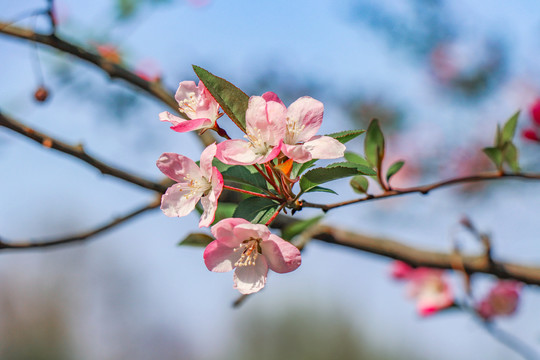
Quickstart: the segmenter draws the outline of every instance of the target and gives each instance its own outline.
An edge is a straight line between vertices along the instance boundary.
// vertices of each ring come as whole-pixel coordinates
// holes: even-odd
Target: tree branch
[[[127,69],[106,59],[98,54],[88,51],[82,47],[62,39],[54,34],[49,35],[12,25],[6,22],[0,22],[0,33],[9,36],[42,44],[70,54],[80,59],[90,63],[98,67],[107,73],[112,78],[118,78],[124,80],[162,102],[172,109],[174,112],[178,113],[178,105],[173,95],[158,82],[151,82],[143,79]],[[199,136],[204,145],[207,146],[217,141],[209,131]]]
[[[0,239],[0,251],[7,250],[25,250],[33,248],[39,248],[70,244],[76,242],[80,242],[91,238],[101,233],[114,228],[135,217],[148,211],[159,207],[160,203],[159,197],[158,199],[125,215],[115,219],[107,223],[92,230],[61,238],[39,240],[17,241],[7,241],[4,239]]]
[[[526,180],[540,180],[540,174],[534,173],[509,173],[491,172],[489,173],[483,173],[459,178],[455,178],[438,182],[431,184],[403,189],[396,189],[390,190],[378,195],[367,195],[366,197],[340,202],[329,204],[321,204],[302,201],[302,207],[318,208],[326,212],[327,211],[336,208],[361,202],[377,200],[414,193],[418,193],[425,195],[434,190],[448,186],[472,182],[500,180],[510,178],[514,178]]]
[[[98,169],[101,173],[116,177],[123,180],[141,187],[155,191],[163,194],[167,189],[166,185],[151,181],[114,167],[94,158],[85,152],[82,145],[71,145],[58,140],[44,133],[37,131],[6,115],[0,112],[0,125],[33,140],[47,148],[51,148],[77,158]]]

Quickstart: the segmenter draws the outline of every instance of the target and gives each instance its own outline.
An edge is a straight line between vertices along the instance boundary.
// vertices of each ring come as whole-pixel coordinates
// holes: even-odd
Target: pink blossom
[[[234,165],[244,165],[261,164],[269,161],[275,158],[280,153],[283,139],[286,132],[286,125],[285,121],[287,109],[282,103],[271,97],[266,96],[268,92],[262,96],[252,96],[249,100],[248,107],[246,113],[246,137],[249,141],[239,140],[226,140],[218,145],[216,156],[219,160],[227,164]]]
[[[484,319],[489,320],[496,316],[507,316],[512,315],[516,310],[518,305],[522,284],[515,281],[499,281],[490,291],[486,297],[476,305],[476,312]]]
[[[538,131],[534,128],[533,127],[529,127],[522,130],[522,137],[525,139],[537,142],[540,142],[540,136],[538,135]]]
[[[322,123],[324,108],[323,103],[308,96],[305,96],[298,99],[287,108],[286,117],[286,130],[282,152],[288,157],[299,163],[304,163],[312,159],[334,159],[344,156],[345,146],[337,140],[328,136],[317,136],[316,134]],[[276,94],[269,92],[264,95],[280,103],[285,107]]]
[[[212,167],[212,161],[216,152],[216,144],[211,144],[201,153],[200,167],[192,160],[182,155],[171,153],[163,153],[157,162],[158,168],[166,175],[177,183],[168,188],[161,201],[161,208],[165,215],[172,217],[181,217],[189,214],[200,200],[204,210],[199,223],[199,227],[209,227],[214,220],[218,200],[223,188],[223,179],[221,174],[216,167]]]
[[[391,269],[391,274],[394,279],[403,280],[408,279],[414,272],[416,270],[406,263],[402,261],[396,260],[397,261],[393,261]]]
[[[267,226],[260,224],[252,224],[247,220],[239,218],[229,218],[220,221],[210,229],[216,239],[207,246],[204,252],[204,261],[209,270],[215,272],[227,272],[235,269],[234,276],[234,288],[243,294],[255,293],[262,289],[265,285],[269,268],[278,273],[286,273],[297,269],[301,263],[301,257],[300,252],[294,245],[271,233]]]
[[[540,98],[537,98],[534,103],[533,103],[529,109],[530,115],[532,120],[535,125],[540,126]]]
[[[417,309],[420,315],[425,316],[431,315],[443,309],[453,305],[453,294],[450,287],[445,279],[444,279],[442,270],[427,268],[417,268],[409,275],[410,285],[409,292],[410,296],[416,299],[417,303]]]
[[[202,82],[197,85],[192,81],[182,81],[179,85],[175,98],[178,103],[180,113],[186,116],[189,120],[178,117],[166,111],[159,114],[160,120],[170,122],[173,126],[170,128],[178,132],[185,132],[195,130],[204,130],[214,128],[219,115],[219,105],[206,88]]]

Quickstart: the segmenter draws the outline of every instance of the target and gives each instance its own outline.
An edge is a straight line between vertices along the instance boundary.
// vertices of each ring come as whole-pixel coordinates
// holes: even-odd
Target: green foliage
[[[385,151],[385,147],[384,136],[381,130],[377,119],[373,119],[369,125],[367,131],[364,144],[364,149],[366,158],[371,165],[379,170],[381,166]]]
[[[501,131],[500,125],[497,127],[494,146],[484,148],[483,151],[491,160],[499,171],[503,171],[504,164],[506,164],[515,172],[521,171],[518,160],[519,153],[517,148],[513,142],[520,112],[518,111],[509,118],[503,126]]]
[[[220,105],[223,110],[229,117],[244,133],[246,128],[245,117],[246,111],[248,106],[249,96],[247,95],[231,83],[224,79],[216,76],[199,66],[193,65],[193,68],[196,74],[206,87],[210,93]]]
[[[229,167],[221,172],[223,179],[244,185],[248,185],[254,187],[258,189],[262,189],[266,190],[268,187],[267,182],[260,173],[257,172],[255,168],[237,165]]]
[[[340,167],[356,168],[357,169],[359,174],[368,175],[372,176],[377,174],[376,173],[371,167],[352,162],[340,162],[338,163],[334,163],[327,166],[327,168]]]
[[[272,216],[275,212],[279,206],[279,204],[269,199],[254,196],[246,199],[240,202],[238,206],[234,212],[233,217],[238,218],[242,218],[247,220],[253,223],[266,223]]]
[[[357,175],[358,171],[356,167],[349,167],[338,166],[334,167],[318,168],[308,171],[300,180],[301,193],[307,192],[319,185],[326,182],[355,175]]]
[[[238,205],[238,204],[234,203],[218,202],[218,206],[216,210],[214,222],[211,224],[213,225],[221,220],[233,217],[233,215]]]
[[[312,188],[311,188],[305,192],[322,192],[331,193],[337,195],[339,194],[333,190],[332,189],[320,186],[316,186]]]
[[[297,221],[289,225],[282,229],[282,238],[289,241],[298,235],[307,230],[318,223],[324,216],[320,215],[312,218]]]
[[[344,156],[347,161],[362,165],[367,167],[371,167],[371,166],[367,160],[362,156],[358,154],[351,152],[345,152],[345,154]]]
[[[367,178],[363,176],[359,175],[357,175],[350,180],[350,184],[353,189],[355,192],[360,193],[367,194],[369,183]]]
[[[314,159],[303,163],[294,163],[291,172],[291,178],[295,178],[300,175],[305,171],[310,168],[314,166],[314,164],[318,160]]]
[[[349,131],[344,131],[330,134],[326,135],[331,137],[339,141],[344,144],[352,140],[366,131],[364,130],[347,130]]]
[[[387,182],[389,182],[390,178],[394,175],[401,169],[405,162],[403,161],[396,161],[390,166],[387,172],[386,177]]]
[[[183,239],[183,240],[178,243],[178,246],[186,246],[205,247],[211,242],[215,239],[211,236],[207,234],[203,233],[192,233],[188,235]]]

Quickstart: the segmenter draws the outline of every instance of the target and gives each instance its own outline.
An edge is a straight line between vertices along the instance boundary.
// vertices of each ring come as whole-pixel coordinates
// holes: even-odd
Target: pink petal
[[[246,131],[248,135],[258,138],[271,145],[277,145],[280,139],[284,138],[286,126],[285,120],[286,114],[286,107],[281,103],[273,101],[267,102],[263,97],[257,96],[252,96],[249,101],[248,107],[246,113]]]
[[[258,239],[266,240],[271,234],[267,226],[260,224],[253,224],[250,223],[246,224],[240,224],[235,227],[233,231],[236,238],[243,240],[247,240],[251,238]]]
[[[283,145],[282,140],[280,140],[277,146],[273,147],[271,151],[266,154],[266,155],[259,158],[256,163],[261,164],[265,163],[272,160],[277,157],[280,153]]]
[[[170,128],[175,131],[180,133],[185,132],[196,130],[212,128],[214,126],[214,122],[207,118],[198,118],[200,119],[186,120],[182,121],[175,125]]]
[[[173,217],[181,217],[186,215],[190,213],[195,207],[200,198],[200,195],[193,194],[188,190],[183,190],[183,186],[180,184],[175,184],[169,187],[164,195],[162,195],[161,202],[161,209],[166,216]]]
[[[262,156],[255,154],[249,142],[241,140],[227,140],[222,142],[217,145],[216,157],[221,161],[226,164],[235,165],[251,165],[257,163]]]
[[[283,144],[281,150],[287,157],[293,160],[298,163],[304,163],[312,159],[312,155],[302,144],[296,145]]]
[[[234,274],[234,288],[239,290],[240,293],[245,294],[251,294],[260,291],[265,286],[268,270],[267,262],[263,256],[259,256],[256,261],[255,265],[247,266],[241,266],[236,268]]]
[[[206,179],[210,180],[212,177],[212,162],[215,156],[217,149],[217,147],[215,143],[213,143],[205,148],[201,154],[200,159],[200,169],[202,174]]]
[[[241,224],[250,224],[250,222],[244,219],[240,218],[228,218],[220,221],[211,228],[211,231],[217,241],[229,247],[233,248],[237,247],[241,244],[244,239],[237,239],[233,231],[235,227]]]
[[[217,209],[218,203],[218,199],[222,191],[223,185],[223,179],[221,174],[214,166],[214,174],[212,178],[212,190],[208,195],[201,198],[201,204],[204,210],[199,223],[199,227],[207,227],[211,225],[215,218],[215,214]]]
[[[213,241],[205,248],[203,256],[206,267],[211,271],[216,272],[227,272],[233,270],[235,264],[239,259],[241,255],[241,252],[235,252],[234,249],[227,246],[215,240]]]
[[[176,116],[170,113],[171,112],[164,111],[159,114],[159,117],[160,121],[170,122],[173,126],[175,126],[181,123],[189,121],[189,120]]]
[[[292,103],[287,110],[287,122],[293,121],[297,121],[299,125],[303,126],[303,130],[298,134],[295,137],[296,142],[301,142],[306,141],[315,135],[319,129],[322,123],[324,109],[324,105],[319,101],[308,96],[304,96]]]
[[[272,101],[277,102],[284,106],[285,106],[281,99],[278,96],[278,95],[273,92],[269,92],[271,91],[264,93],[262,96],[265,101]]]
[[[308,141],[303,144],[303,148],[311,154],[312,158],[317,159],[333,159],[343,157],[346,149],[345,145],[341,143],[337,140],[331,137],[327,136],[314,136]]]
[[[187,157],[176,153],[163,153],[157,161],[156,164],[163,174],[176,181],[183,184],[188,185],[190,180],[185,177],[188,176],[192,179],[200,179],[202,176],[200,169],[194,161]]]
[[[278,273],[285,273],[293,271],[301,265],[301,255],[299,250],[295,246],[288,242],[273,234],[271,234],[268,240],[261,243],[262,253],[267,260],[269,264],[270,269]]]
[[[179,86],[176,92],[175,97],[176,101],[179,102],[184,101],[182,100],[187,99],[190,93],[194,93],[196,98],[200,95],[200,91],[194,81],[183,81],[179,83]]]

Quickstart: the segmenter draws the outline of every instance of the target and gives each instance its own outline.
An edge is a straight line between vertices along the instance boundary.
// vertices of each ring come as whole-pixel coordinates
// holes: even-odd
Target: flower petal
[[[303,148],[311,154],[312,158],[317,159],[333,159],[343,157],[346,149],[346,146],[335,139],[331,137],[327,136],[314,136],[309,140],[302,145]]]
[[[191,190],[183,190],[183,186],[180,184],[175,184],[167,189],[166,193],[162,196],[161,201],[161,209],[166,216],[173,217],[181,217],[186,215],[190,213],[195,207],[201,196],[196,194],[191,194]]]
[[[301,142],[306,141],[315,135],[319,129],[322,123],[324,109],[324,105],[319,101],[308,96],[305,96],[298,99],[290,105],[287,111],[287,123],[295,122],[302,127],[302,130],[294,135],[295,142]]]
[[[252,96],[249,101],[248,107],[246,113],[246,131],[249,136],[257,138],[270,145],[277,145],[280,139],[284,138],[286,126],[285,120],[287,108],[282,103],[273,101],[266,101],[262,96]]]
[[[262,242],[261,245],[262,253],[267,260],[271,270],[278,273],[287,273],[296,270],[301,264],[301,255],[299,250],[295,246],[279,237],[277,235],[271,234],[268,240]]]
[[[261,157],[255,153],[250,145],[250,143],[242,140],[227,140],[222,142],[217,145],[217,149],[216,156],[219,160],[226,164],[235,165],[251,165],[257,163]]]
[[[268,270],[267,262],[263,256],[259,256],[254,265],[248,266],[241,266],[236,268],[234,274],[234,288],[239,290],[240,293],[245,294],[251,294],[260,291],[265,286]]]
[[[212,177],[212,188],[209,194],[201,198],[201,204],[204,210],[199,223],[199,227],[207,227],[211,225],[215,218],[215,214],[217,209],[218,203],[218,199],[222,191],[223,187],[223,179],[221,173],[214,167],[213,169],[214,173]]]
[[[214,126],[214,122],[210,119],[206,118],[197,118],[199,119],[188,120],[184,120],[173,126],[170,128],[173,130],[180,133],[185,132],[196,130],[212,128]]]
[[[216,272],[227,272],[233,270],[235,264],[239,259],[241,255],[240,251],[235,252],[234,249],[226,246],[216,240],[213,241],[205,248],[203,256],[206,267],[211,271]]]
[[[200,179],[202,176],[200,169],[194,161],[187,157],[176,153],[163,153],[157,161],[156,165],[165,175],[181,184],[188,185],[191,178],[192,179]],[[190,176],[188,180],[186,176]]]
[[[250,222],[244,219],[240,218],[228,218],[220,221],[213,226],[212,225],[211,231],[217,241],[229,247],[234,248],[239,246],[244,239],[237,239],[233,231],[235,227],[241,224],[250,224]]]
[[[260,224],[253,224],[250,223],[246,224],[240,224],[235,227],[233,231],[236,238],[243,240],[247,240],[251,238],[258,239],[267,240],[271,234],[267,226]]]
[[[298,163],[304,163],[312,159],[312,154],[301,144],[296,145],[282,144],[281,150],[287,157],[293,160]]]
[[[262,96],[265,101],[272,101],[277,102],[285,106],[281,99],[278,96],[278,95],[273,92],[270,91],[265,93]]]
[[[212,177],[213,171],[212,166],[212,162],[215,156],[217,149],[215,142],[205,148],[201,154],[200,159],[200,169],[202,174],[206,179],[210,181]]]
[[[164,111],[159,114],[159,117],[160,121],[169,122],[174,126],[178,125],[181,123],[189,121],[191,121],[172,114],[168,111]]]
[[[183,81],[179,83],[179,86],[176,92],[175,97],[176,101],[180,103],[181,102],[186,99],[190,97],[191,94],[194,94],[195,97],[199,97],[200,91],[198,87],[195,83],[194,81]]]

